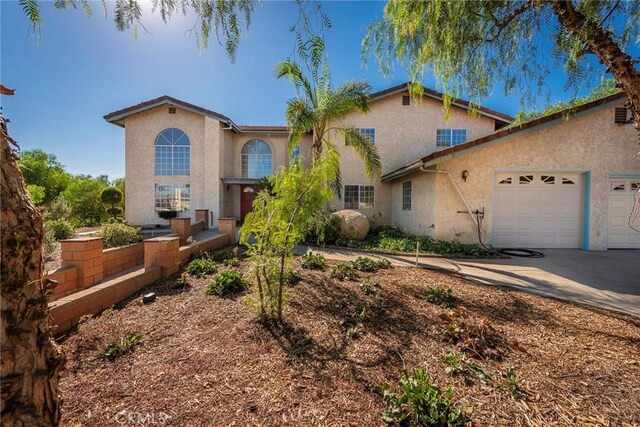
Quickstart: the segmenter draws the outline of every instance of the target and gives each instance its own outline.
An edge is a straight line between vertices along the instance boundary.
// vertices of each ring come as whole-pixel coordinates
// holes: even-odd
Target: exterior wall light
[[[461,174],[463,181],[466,182],[469,175],[469,171],[467,170],[463,170]]]

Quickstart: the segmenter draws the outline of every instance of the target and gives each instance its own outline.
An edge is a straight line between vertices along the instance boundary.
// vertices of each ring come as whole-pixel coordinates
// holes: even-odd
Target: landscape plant
[[[322,254],[309,251],[302,256],[301,260],[301,264],[303,268],[307,269],[316,270],[321,270],[325,268],[326,262],[324,257]]]
[[[121,203],[123,199],[123,195],[121,191],[117,187],[111,186],[113,187],[108,187],[103,190],[100,196],[102,202],[110,207],[106,211],[111,214],[114,219],[118,217],[122,213],[122,209],[117,206]]]
[[[233,270],[228,270],[218,274],[212,278],[205,291],[207,295],[226,296],[246,290],[250,283],[246,280],[241,272]]]
[[[316,161],[312,168],[304,168],[299,159],[292,162],[288,168],[283,168],[270,178],[272,185],[272,192],[263,190],[259,192],[253,204],[253,210],[248,214],[240,231],[241,242],[248,247],[247,254],[253,267],[253,274],[255,278],[254,295],[260,316],[276,317],[281,323],[283,319],[283,303],[285,295],[285,274],[293,254],[293,247],[304,239],[304,230],[314,212],[322,208],[333,194],[327,184],[334,177],[339,169],[339,158],[334,150],[326,150]]]
[[[438,305],[443,308],[451,308],[456,304],[456,299],[451,288],[445,289],[439,286],[434,287],[429,287],[426,292],[425,299],[430,303]]]
[[[144,237],[140,229],[141,228],[132,227],[126,224],[118,223],[112,223],[108,224],[104,224],[98,235],[103,238],[103,249],[123,246],[133,244],[142,241]]]
[[[357,279],[358,275],[357,271],[352,262],[342,262],[333,266],[330,273],[330,277],[336,278],[340,280],[353,280]]]
[[[405,374],[400,381],[401,393],[396,393],[388,387],[383,387],[383,398],[386,404],[386,409],[382,414],[382,419],[386,422],[406,426],[463,427],[467,424],[462,410],[453,404],[453,390],[450,386],[443,393],[438,386],[431,383],[431,377],[421,369],[416,369],[411,376]]]
[[[201,278],[203,276],[217,273],[218,269],[216,262],[209,256],[206,254],[201,257],[194,259],[188,263],[185,268],[185,272],[192,276]]]
[[[47,233],[50,233],[54,240],[58,240],[69,239],[73,237],[75,233],[72,225],[67,221],[63,219],[56,220],[50,220],[45,222],[44,226]]]

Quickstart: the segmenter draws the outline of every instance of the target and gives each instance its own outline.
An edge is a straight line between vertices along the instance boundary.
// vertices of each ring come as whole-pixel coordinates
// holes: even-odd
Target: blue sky
[[[296,18],[296,6],[289,2],[267,2],[256,8],[251,27],[241,42],[236,63],[230,64],[223,49],[212,39],[208,49],[198,53],[194,39],[187,39],[186,32],[193,24],[193,17],[175,16],[165,25],[157,14],[146,13],[144,22],[151,34],[141,31],[136,40],[132,31],[118,32],[110,15],[105,19],[98,4],[94,5],[94,17],[88,18],[79,10],[55,10],[50,2],[42,2],[43,27],[40,40],[29,34],[29,23],[16,2],[2,0],[0,7],[1,62],[0,79],[5,86],[16,89],[16,96],[1,98],[4,115],[11,120],[10,132],[23,149],[40,148],[56,154],[71,173],[108,174],[110,178],[124,176],[124,129],[106,123],[101,117],[106,113],[165,94],[224,113],[240,124],[282,124],[285,101],[294,94],[290,84],[274,79],[274,64],[290,55],[293,47],[293,37],[289,30]],[[333,28],[327,39],[327,50],[335,83],[350,79],[367,79],[376,91],[406,81],[406,71],[399,66],[390,78],[379,78],[374,61],[363,69],[360,59],[360,44],[368,24],[382,14],[384,2],[325,2],[325,10],[332,20]],[[519,111],[519,95],[505,97],[499,88],[482,105],[509,114]],[[562,91],[564,76],[560,72],[548,81],[557,101],[572,96]],[[424,83],[433,88],[433,78],[427,75]]]

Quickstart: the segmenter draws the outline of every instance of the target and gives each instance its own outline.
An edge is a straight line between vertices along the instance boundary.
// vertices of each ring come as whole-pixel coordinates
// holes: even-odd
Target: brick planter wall
[[[104,274],[102,253],[103,241],[101,237],[83,237],[61,241],[62,262],[62,267],[76,267],[78,270],[78,287],[88,287],[102,280]]]
[[[109,276],[133,267],[144,262],[144,246],[142,242],[121,247],[107,249],[103,251],[103,276]]]

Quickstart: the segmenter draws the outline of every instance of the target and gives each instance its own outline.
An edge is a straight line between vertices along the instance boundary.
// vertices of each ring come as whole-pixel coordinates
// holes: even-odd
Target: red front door
[[[241,220],[244,220],[247,214],[252,210],[253,202],[256,196],[256,190],[253,186],[243,185],[241,188]]]

